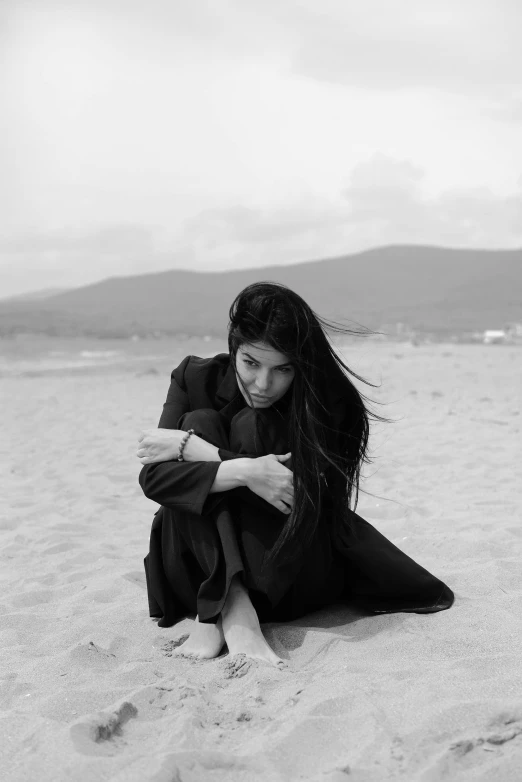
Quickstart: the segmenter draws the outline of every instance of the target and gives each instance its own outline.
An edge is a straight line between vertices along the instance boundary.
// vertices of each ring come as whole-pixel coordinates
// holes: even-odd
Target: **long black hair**
[[[361,468],[369,460],[368,445],[370,419],[386,420],[367,409],[365,397],[359,392],[350,378],[372,385],[351,370],[335,352],[326,332],[330,330],[350,336],[368,332],[363,329],[350,329],[319,317],[300,296],[284,285],[272,282],[256,282],[240,292],[230,307],[228,338],[229,353],[234,364],[239,347],[246,343],[264,342],[288,357],[295,370],[294,380],[287,394],[291,394],[286,415],[294,481],[294,505],[267,560],[272,560],[284,551],[285,558],[290,559],[297,555],[311,542],[320,518],[325,487],[329,496],[334,523],[342,524],[351,505],[357,506]],[[330,408],[333,398],[339,398],[344,412],[336,421]]]

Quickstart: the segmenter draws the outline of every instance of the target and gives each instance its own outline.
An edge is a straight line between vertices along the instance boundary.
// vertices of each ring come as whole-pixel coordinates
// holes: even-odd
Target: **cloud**
[[[438,0],[437,4],[430,0],[367,0],[363,3],[348,3],[344,0],[287,0],[273,5],[250,0],[248,7],[259,15],[270,15],[279,33],[284,30],[295,71],[312,79],[377,90],[393,90],[407,88],[434,88],[456,93],[493,94],[500,88],[510,89],[522,82],[522,52],[519,39],[519,31],[522,25],[522,8],[516,0]]]
[[[350,205],[350,219],[356,225],[375,221],[376,217],[383,218],[397,227],[405,227],[415,221],[422,203],[422,185],[425,174],[421,168],[408,161],[398,161],[381,154],[356,166],[351,174],[349,187],[344,194]]]
[[[222,0],[218,5],[198,0],[74,0],[5,0],[11,24],[2,28],[8,65],[0,77],[0,102],[6,106],[6,122],[0,130],[0,211],[6,236],[0,242],[0,296],[38,287],[83,284],[105,276],[174,268],[214,269],[283,263],[353,251],[394,241],[493,246],[520,244],[520,194],[505,195],[515,188],[513,171],[522,170],[518,124],[521,119],[522,48],[519,44],[522,10],[519,0],[367,0],[362,4],[337,0]]]
[[[317,199],[317,201],[309,201],[281,208],[271,208],[257,209],[241,207],[207,210],[185,222],[182,234],[182,241],[202,249],[212,249],[231,239],[241,245],[260,246],[267,248],[283,246],[297,237],[301,239],[305,236],[322,235],[330,228],[338,226],[342,219],[339,208],[327,202]]]
[[[79,230],[65,228],[48,231],[26,231],[0,236],[0,297],[51,287],[71,287],[88,284],[113,275],[142,273],[147,270],[147,262],[155,256],[155,234],[153,226],[112,224]],[[157,256],[155,263],[161,261]]]
[[[148,226],[112,224],[107,226],[99,226],[89,230],[56,229],[51,231],[27,231],[22,234],[0,237],[0,252],[14,254],[47,253],[75,255],[91,254],[96,257],[116,254],[137,255],[150,253],[153,246],[153,230]]]
[[[203,268],[228,268],[294,262],[346,253],[381,245],[399,243],[410,244],[414,243],[461,247],[516,247],[522,245],[522,178],[517,192],[501,196],[486,187],[448,189],[437,195],[428,195],[425,170],[411,161],[397,159],[379,153],[355,166],[350,174],[346,188],[337,200],[307,200],[284,208],[260,209],[240,207],[206,210],[186,222],[178,238],[180,244],[193,254],[195,264]]]
[[[136,0],[78,0],[73,4],[58,0],[44,0],[17,4],[16,0],[6,0],[13,18],[24,22],[28,11],[35,16],[55,18],[54,24],[60,27],[74,19],[81,21],[84,35],[91,31],[102,45],[106,36],[118,46],[124,45],[132,59],[145,68],[155,63],[168,67],[175,60],[181,67],[189,61],[197,68],[197,61],[272,61],[307,78],[366,89],[385,90],[432,88],[459,93],[498,95],[499,89],[509,91],[522,84],[522,50],[519,32],[522,26],[522,6],[518,0],[392,0],[366,0],[360,3],[332,0],[222,0],[218,5],[199,0],[153,0],[146,4]]]
[[[82,231],[63,230],[4,237],[0,242],[0,251],[10,264],[0,284],[5,295],[46,287],[84,285],[110,276],[136,274],[176,268],[203,270],[250,268],[322,258],[389,244],[430,244],[455,247],[502,248],[522,246],[522,178],[517,192],[501,196],[486,188],[454,188],[437,195],[427,194],[424,170],[412,162],[378,154],[356,165],[349,176],[345,190],[336,198],[303,198],[283,206],[260,208],[238,206],[204,210],[182,222],[177,233],[166,236],[156,226],[113,224]]]
[[[510,96],[502,101],[499,101],[492,105],[490,105],[485,109],[485,113],[490,117],[495,120],[514,124],[518,124],[522,123],[522,91],[517,94]]]
[[[511,195],[498,196],[488,188],[454,188],[431,197],[425,195],[423,170],[408,161],[397,160],[383,155],[377,155],[355,167],[344,195],[350,210],[350,220],[356,229],[360,238],[373,243],[406,242],[411,243],[430,243],[473,247],[512,247],[522,245],[522,188]]]

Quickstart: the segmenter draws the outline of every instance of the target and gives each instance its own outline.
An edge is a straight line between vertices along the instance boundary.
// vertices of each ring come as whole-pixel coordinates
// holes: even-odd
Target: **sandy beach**
[[[263,626],[270,644],[289,664],[285,671],[255,665],[231,677],[225,654],[209,663],[173,658],[172,647],[192,628],[190,617],[171,628],[160,628],[148,615],[143,566],[155,504],[143,497],[137,479],[136,439],[141,429],[156,426],[169,383],[169,372],[188,351],[201,355],[197,347],[180,345],[168,356],[92,366],[40,365],[29,356],[23,372],[6,372],[0,381],[3,436],[0,440],[1,475],[1,595],[0,763],[3,780],[50,782],[254,782],[342,782],[468,780],[472,782],[519,782],[522,768],[521,564],[522,348],[513,346],[421,345],[363,342],[343,352],[351,367],[381,385],[367,392],[395,422],[378,428],[372,441],[374,462],[367,470],[358,512],[403,550],[455,590],[455,607],[433,615],[366,615],[340,604],[288,624]]]

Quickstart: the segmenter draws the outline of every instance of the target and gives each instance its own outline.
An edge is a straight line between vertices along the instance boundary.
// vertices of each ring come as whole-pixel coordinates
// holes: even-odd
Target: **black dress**
[[[288,621],[335,602],[345,602],[376,613],[407,612],[429,613],[450,608],[454,599],[453,592],[353,511],[340,530],[329,515],[327,501],[313,540],[299,560],[267,566],[265,561],[287,517],[245,487],[209,495],[220,462],[167,462],[144,465],[139,480],[145,495],[162,506],[155,515],[145,567],[150,615],[159,619],[159,626],[170,626],[188,614],[198,614],[199,622],[217,622],[233,577],[240,574],[261,621]],[[188,356],[174,372],[159,426],[163,428],[195,429],[196,433],[218,447],[222,461],[246,455],[250,456],[288,452],[284,398],[269,409],[253,411],[243,400],[228,353],[208,359]],[[342,398],[332,390],[328,406],[339,425],[349,413]]]

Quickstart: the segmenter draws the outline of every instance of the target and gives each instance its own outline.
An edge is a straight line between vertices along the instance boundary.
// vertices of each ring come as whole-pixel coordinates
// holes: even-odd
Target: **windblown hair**
[[[350,505],[357,506],[361,468],[368,460],[369,419],[386,420],[367,409],[364,396],[357,390],[350,377],[372,386],[349,368],[335,352],[326,334],[327,330],[353,336],[368,332],[362,329],[352,329],[327,321],[316,314],[300,296],[282,284],[270,282],[259,282],[248,286],[237,296],[230,308],[228,342],[231,358],[235,365],[237,349],[246,343],[263,342],[287,356],[295,369],[294,381],[287,394],[291,394],[288,416],[289,448],[292,454],[292,468],[294,479],[294,505],[267,561],[273,560],[281,554],[286,559],[293,559],[310,544],[319,522],[325,488],[328,492],[334,525],[340,525],[346,518]],[[341,425],[335,424],[329,406],[331,388],[343,399],[346,411]]]

